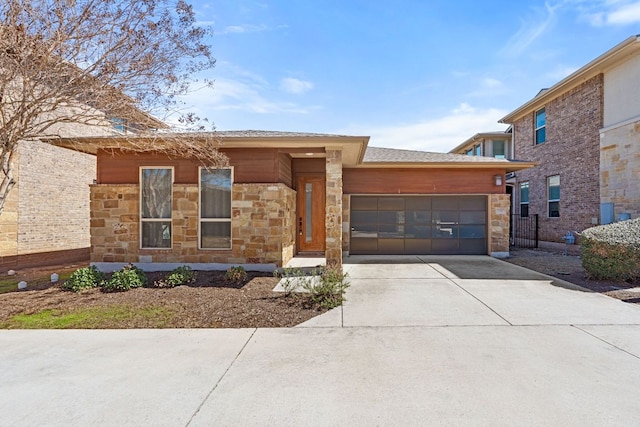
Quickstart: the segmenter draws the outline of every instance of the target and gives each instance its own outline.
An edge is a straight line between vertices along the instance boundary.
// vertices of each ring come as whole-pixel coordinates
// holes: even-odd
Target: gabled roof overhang
[[[501,123],[512,124],[523,116],[533,111],[540,109],[547,103],[561,94],[570,90],[626,60],[640,51],[640,36],[636,35],[630,37],[598,57],[546,90],[542,91],[535,97],[498,121]]]
[[[288,153],[295,157],[323,157],[327,149],[338,149],[342,151],[342,161],[345,166],[355,165],[362,162],[369,139],[369,136],[351,136],[293,133],[264,132],[251,134],[215,132],[205,133],[161,133],[149,135],[116,136],[102,137],[88,137],[49,139],[46,141],[54,145],[94,155],[100,150],[109,150],[126,149],[143,143],[148,146],[154,143],[177,141],[182,138],[189,138],[193,140],[214,141],[219,149],[248,148],[266,148],[277,149],[281,152]]]

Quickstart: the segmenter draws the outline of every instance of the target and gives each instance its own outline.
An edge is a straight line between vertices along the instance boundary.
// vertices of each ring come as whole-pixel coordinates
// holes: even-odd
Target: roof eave
[[[552,86],[544,93],[530,100],[499,120],[498,123],[511,124],[524,115],[543,106],[550,100],[567,91],[600,73],[603,72],[611,66],[615,64],[626,55],[629,55],[640,49],[640,35],[633,35],[579,69]]]

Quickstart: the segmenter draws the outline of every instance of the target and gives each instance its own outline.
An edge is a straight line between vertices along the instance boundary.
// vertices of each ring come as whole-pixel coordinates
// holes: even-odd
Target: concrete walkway
[[[379,258],[349,257],[345,269],[352,278],[345,305],[291,329],[75,331],[0,331],[0,425],[120,426],[309,425],[638,425],[637,397],[640,391],[640,307],[599,295],[567,289],[537,273],[486,257],[398,257],[382,262]]]

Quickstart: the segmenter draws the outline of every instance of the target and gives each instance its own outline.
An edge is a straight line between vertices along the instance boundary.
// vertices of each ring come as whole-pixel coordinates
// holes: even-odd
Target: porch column
[[[490,255],[499,258],[509,257],[509,249],[510,213],[510,194],[491,194],[489,201],[490,240]]]
[[[338,147],[327,147],[326,152],[326,219],[325,223],[326,229],[326,247],[325,251],[326,265],[335,267],[342,270],[342,194],[343,185],[342,174],[342,150]]]

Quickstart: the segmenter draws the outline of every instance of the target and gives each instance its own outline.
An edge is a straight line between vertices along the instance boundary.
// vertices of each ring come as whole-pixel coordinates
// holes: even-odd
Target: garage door
[[[487,196],[351,196],[351,225],[350,254],[487,254]]]

